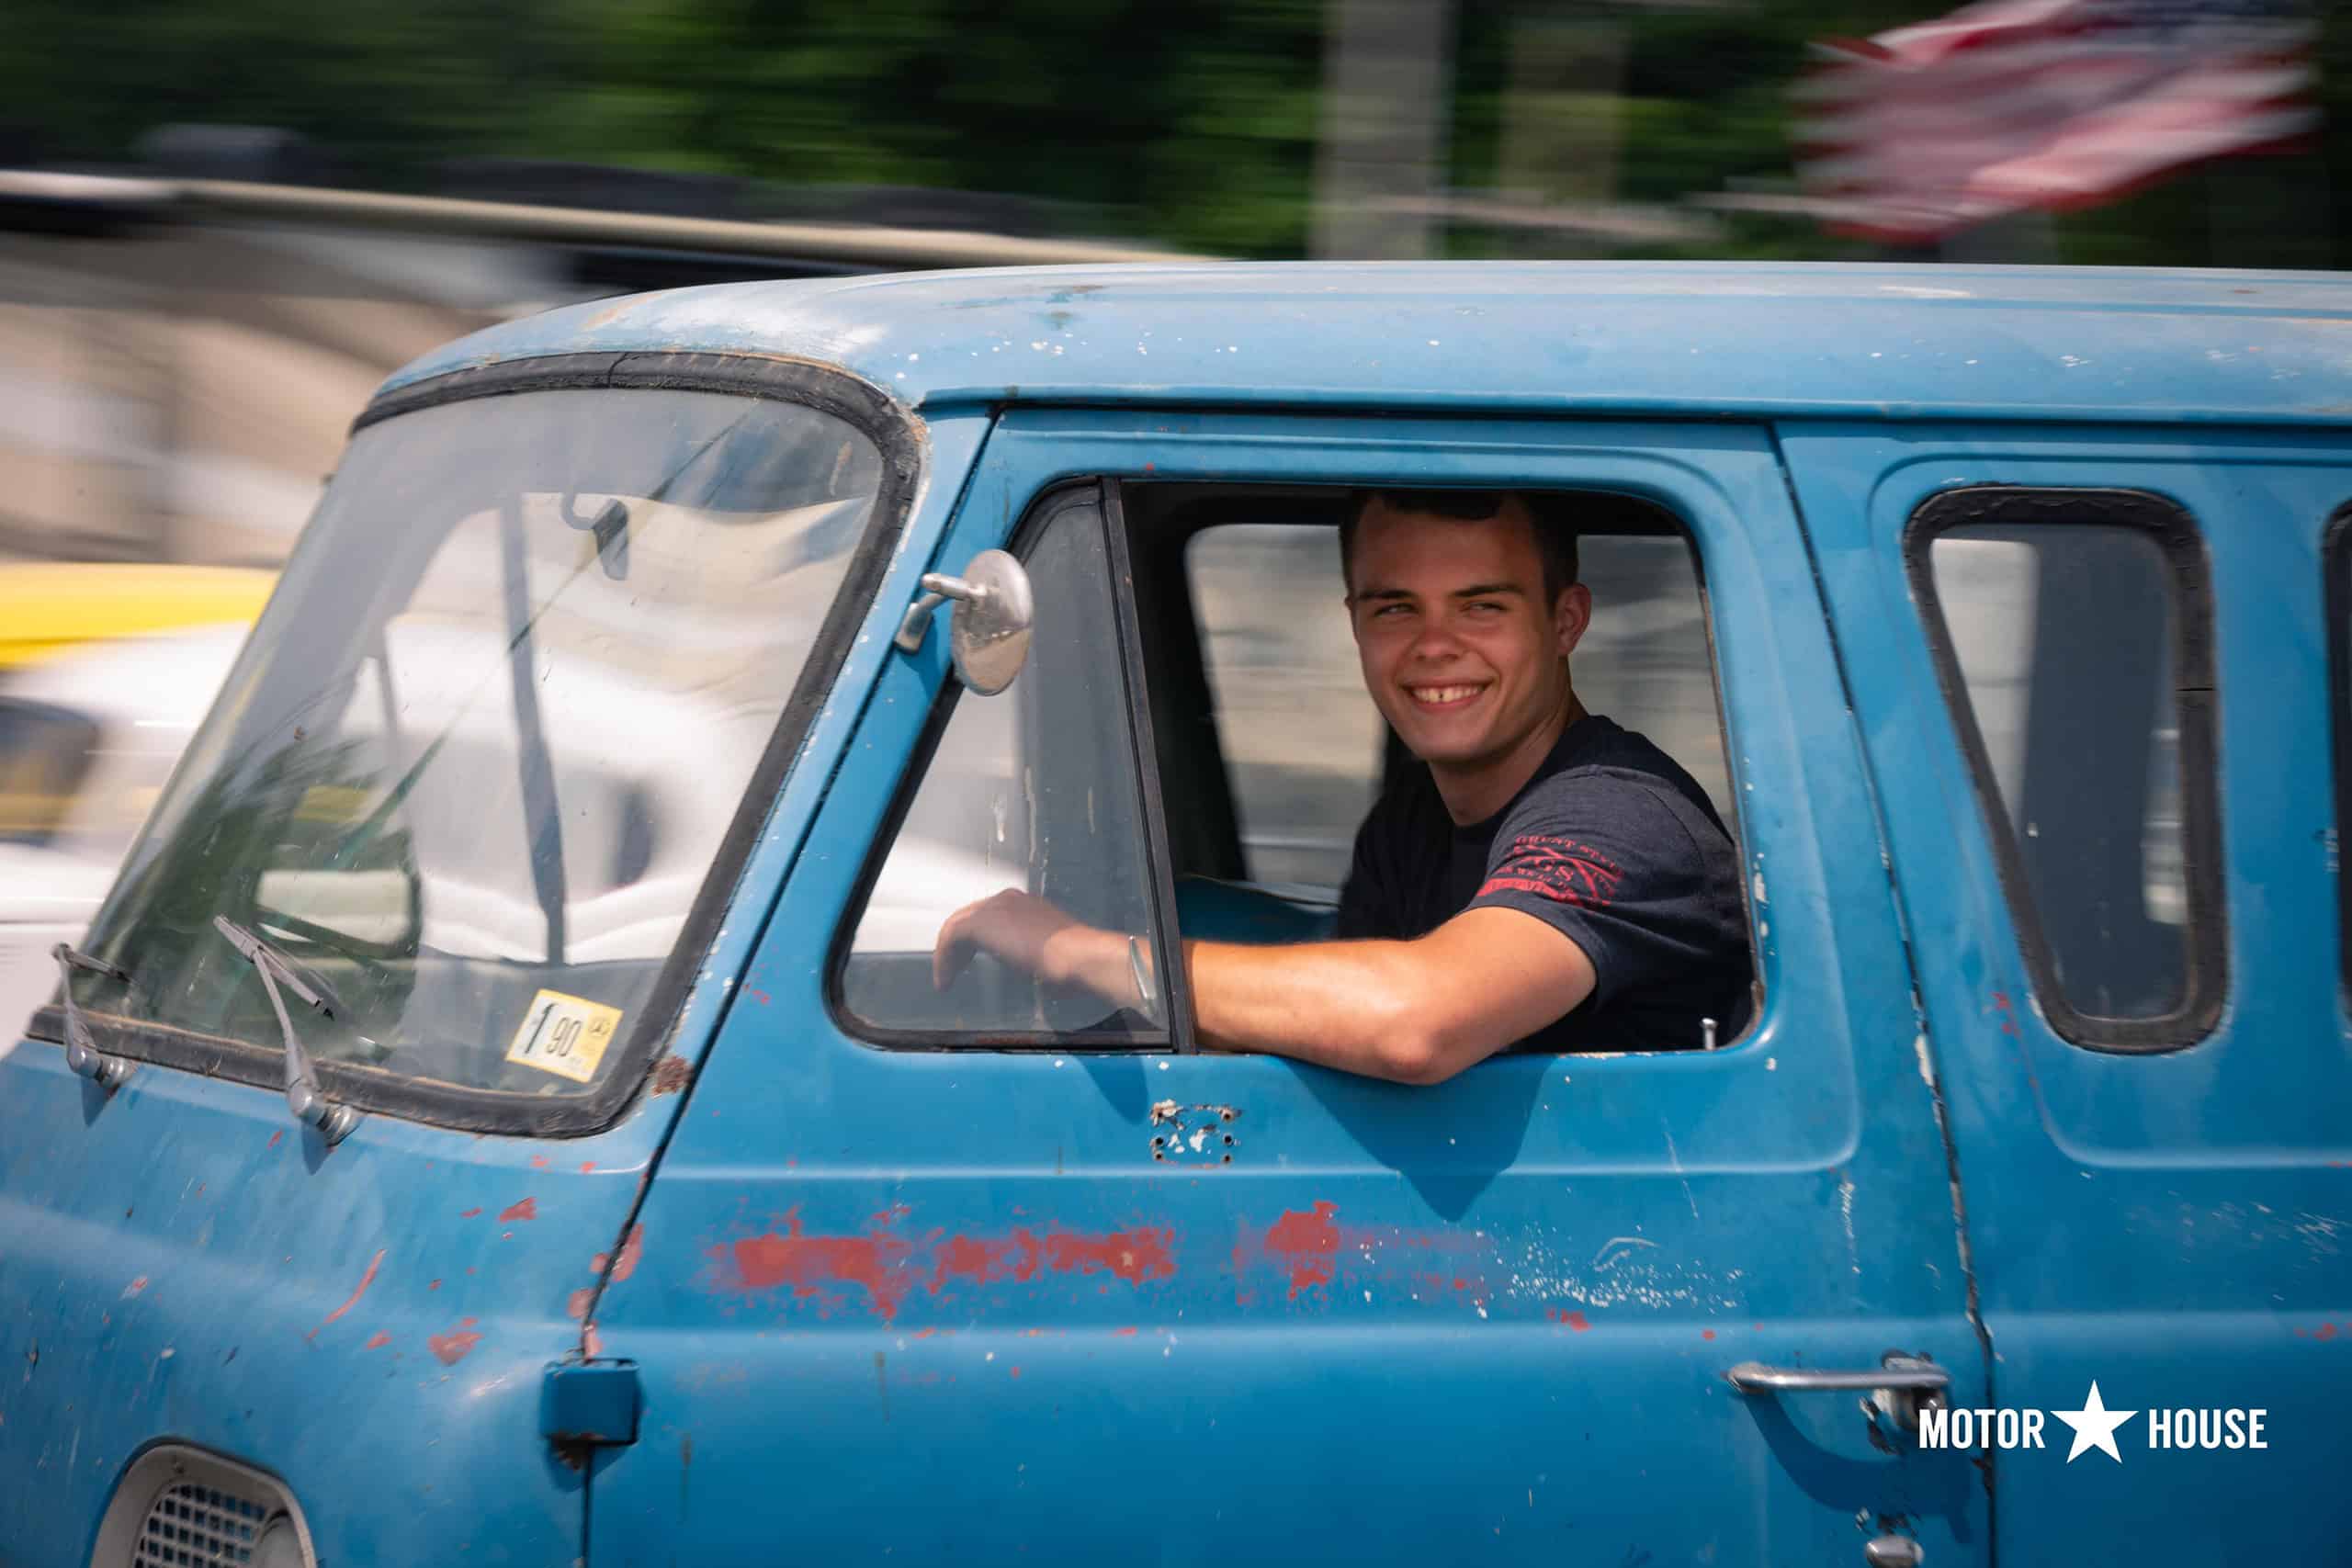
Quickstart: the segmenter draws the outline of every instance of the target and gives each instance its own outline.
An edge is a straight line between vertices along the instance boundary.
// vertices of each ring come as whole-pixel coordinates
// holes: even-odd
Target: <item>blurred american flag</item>
[[[1919,244],[2010,211],[2084,206],[2112,198],[2188,163],[2290,144],[2317,128],[2310,51],[2315,30],[2299,6],[2261,0],[1984,0],[1940,18],[1856,40],[1818,45],[1819,62],[1795,90],[1801,177],[1825,223],[1841,233]]]

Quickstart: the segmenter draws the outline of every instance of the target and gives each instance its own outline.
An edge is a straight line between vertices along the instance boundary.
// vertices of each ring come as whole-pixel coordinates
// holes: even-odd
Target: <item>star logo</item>
[[[2120,1464],[2120,1454],[2114,1438],[2115,1428],[2139,1413],[2133,1410],[2111,1411],[2105,1407],[2096,1381],[2090,1386],[2084,1407],[2075,1411],[2052,1410],[2049,1413],[2073,1428],[2075,1435],[2067,1458],[2068,1464],[2092,1448],[2101,1449]]]

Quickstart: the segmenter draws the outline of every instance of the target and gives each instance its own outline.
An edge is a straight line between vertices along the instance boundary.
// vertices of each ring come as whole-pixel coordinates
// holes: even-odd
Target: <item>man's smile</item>
[[[1484,694],[1490,682],[1455,682],[1443,684],[1407,684],[1405,689],[1418,705],[1425,708],[1450,709],[1467,705]]]

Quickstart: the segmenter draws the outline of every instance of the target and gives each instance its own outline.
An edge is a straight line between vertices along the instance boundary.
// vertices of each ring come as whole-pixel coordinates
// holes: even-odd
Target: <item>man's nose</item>
[[[1441,616],[1423,622],[1408,649],[1408,658],[1419,662],[1442,662],[1460,656],[1464,651],[1464,643],[1450,623]]]

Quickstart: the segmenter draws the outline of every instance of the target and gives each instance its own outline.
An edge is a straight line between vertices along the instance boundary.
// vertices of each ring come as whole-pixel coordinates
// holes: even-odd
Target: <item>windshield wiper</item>
[[[67,1066],[75,1074],[89,1079],[109,1093],[121,1085],[130,1074],[133,1066],[128,1059],[101,1052],[74,999],[72,989],[74,970],[81,969],[104,975],[128,986],[130,975],[117,966],[58,942],[50,951],[59,965]]]
[[[336,1016],[339,1004],[322,978],[311,974],[254,934],[224,917],[215,915],[212,924],[258,972],[281,1030],[284,1043],[284,1091],[288,1109],[298,1121],[316,1128],[329,1148],[339,1143],[358,1123],[359,1112],[327,1099],[320,1086],[310,1056],[299,1039],[278,989],[281,981],[310,1007],[330,1018]]]

